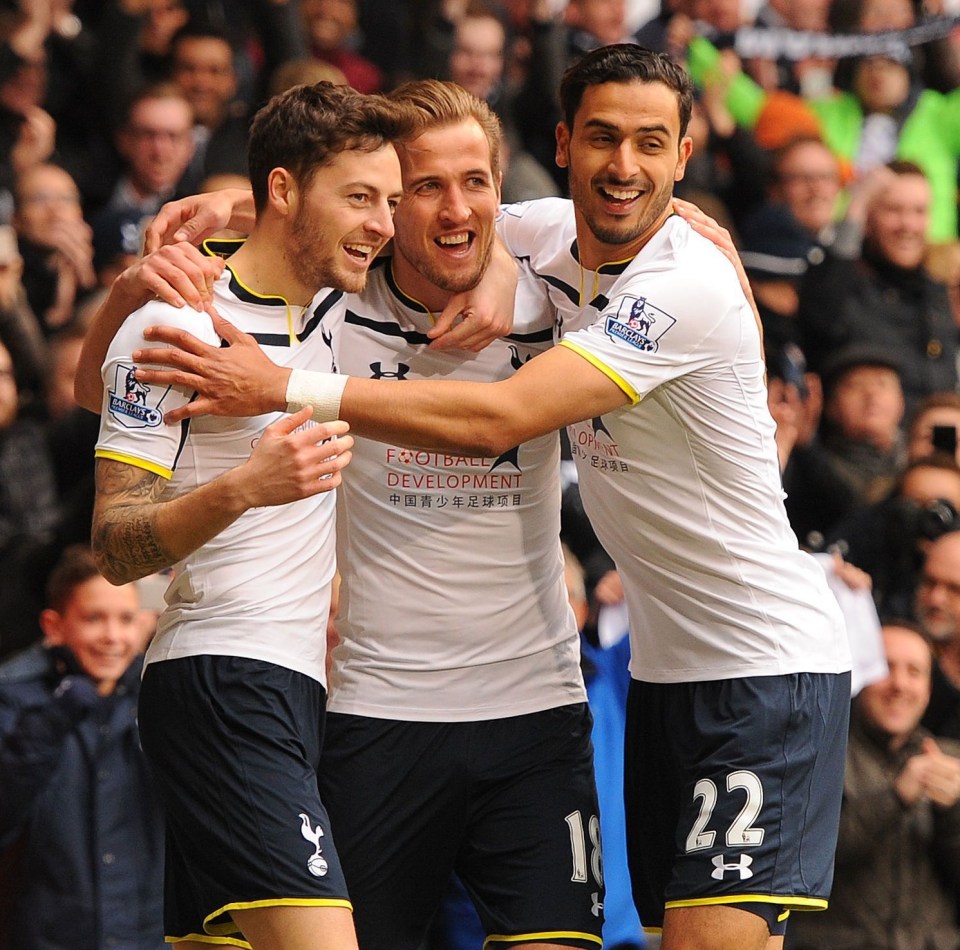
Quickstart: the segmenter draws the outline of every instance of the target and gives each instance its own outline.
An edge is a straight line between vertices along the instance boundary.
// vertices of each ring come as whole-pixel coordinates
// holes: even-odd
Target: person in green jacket
[[[855,177],[895,158],[915,162],[925,173],[934,192],[928,238],[936,243],[957,238],[957,172],[960,153],[960,87],[946,94],[920,87],[912,77],[909,60],[889,54],[860,57],[854,66],[851,92],[837,91],[821,99],[802,100],[816,120],[824,142],[851,170]],[[726,102],[737,123],[754,129],[772,103],[771,96],[741,70],[730,79]],[[688,52],[688,68],[696,83],[704,85],[717,71],[722,53],[706,39],[698,36],[691,41]],[[777,91],[777,97],[790,95]],[[784,129],[785,141],[790,133]]]

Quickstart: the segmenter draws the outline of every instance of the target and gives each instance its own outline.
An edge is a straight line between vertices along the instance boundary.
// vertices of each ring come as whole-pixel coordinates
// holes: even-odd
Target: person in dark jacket
[[[933,736],[919,724],[930,697],[932,649],[918,627],[900,621],[882,628],[889,676],[864,688],[855,700],[847,756],[835,874],[829,908],[821,914],[792,914],[787,932],[787,950],[898,950],[902,948],[956,950],[960,942],[955,910],[960,883],[960,744]]]
[[[6,934],[7,950],[157,950],[164,946],[162,925],[163,823],[139,742],[136,719],[141,651],[146,637],[135,584],[113,587],[100,576],[88,547],[68,547],[49,580],[47,609],[40,615],[46,641],[0,664],[0,929],[0,946]]]
[[[807,270],[800,288],[799,320],[802,347],[813,370],[819,372],[831,353],[849,343],[868,343],[897,353],[908,418],[922,399],[933,392],[957,389],[957,335],[946,287],[929,276],[923,265],[931,203],[931,188],[919,166],[898,160],[871,172],[848,209],[844,224],[848,236],[828,249],[823,261]],[[863,225],[861,251],[848,256],[855,243],[848,234],[857,222]]]

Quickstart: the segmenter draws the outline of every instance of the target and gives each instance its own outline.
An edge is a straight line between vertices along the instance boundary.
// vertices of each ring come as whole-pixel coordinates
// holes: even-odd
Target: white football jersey
[[[332,652],[329,708],[335,712],[408,720],[455,721],[501,718],[586,700],[579,662],[579,637],[566,597],[559,540],[558,437],[554,432],[491,459],[408,449],[359,438],[339,492],[339,558],[342,580],[337,629],[343,640]],[[539,282],[522,272],[513,333],[477,354],[429,350],[427,332],[436,316],[398,290],[388,260],[373,268],[364,294],[347,298],[343,325],[333,333],[340,371],[352,376],[402,381],[422,378],[491,381],[503,379],[554,342],[554,315]]]
[[[768,411],[760,332],[732,267],[719,250],[674,215],[634,259],[609,263],[592,272],[579,265],[572,203],[561,199],[545,199],[506,207],[498,224],[506,245],[542,279],[559,314],[563,343],[610,377],[630,398],[631,406],[569,427],[585,507],[599,538],[616,563],[626,591],[632,649],[631,675],[640,681],[671,682],[799,672],[841,672],[851,667],[841,613],[815,558],[800,551],[785,514],[772,417]]]
[[[282,506],[253,509],[176,565],[157,633],[147,650],[146,663],[201,654],[229,655],[262,660],[296,670],[325,683],[326,626],[335,561],[335,491]],[[208,316],[152,301],[127,320],[111,344],[102,370],[104,397],[97,457],[121,461],[169,478],[162,500],[170,499],[206,483],[246,460],[266,427],[281,416],[280,412],[240,419],[204,416],[174,427],[163,424],[162,413],[188,402],[193,394],[173,387],[148,386],[135,381],[131,352],[145,345],[142,333],[146,326],[163,324],[182,327],[212,345],[220,344]],[[271,360],[282,365],[319,370],[335,368],[327,322],[344,297],[337,291],[321,290],[307,308],[290,307],[282,297],[259,297],[241,285],[228,268],[214,286],[214,304],[219,314],[242,330],[255,336]]]

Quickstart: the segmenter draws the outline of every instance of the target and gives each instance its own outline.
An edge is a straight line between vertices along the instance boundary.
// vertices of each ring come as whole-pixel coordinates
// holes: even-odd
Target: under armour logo
[[[712,862],[715,868],[711,873],[712,878],[718,880],[723,880],[726,871],[738,871],[740,880],[745,880],[753,876],[752,870],[750,870],[753,860],[751,856],[746,854],[741,854],[737,863],[725,863],[723,854],[712,857]]]
[[[606,426],[601,416],[592,418],[591,422],[595,436],[602,432],[612,440],[612,436]]]
[[[394,378],[400,380],[406,379],[406,375],[411,370],[409,365],[402,363],[398,363],[396,371],[384,371],[382,368],[382,362],[379,361],[374,363],[369,364],[373,379],[383,379]]]
[[[319,824],[313,829],[309,817],[301,812],[298,817],[302,820],[301,833],[304,838],[315,846],[315,851],[307,861],[307,867],[310,873],[317,877],[325,876],[328,870],[328,864],[321,852],[320,839],[325,835]]]
[[[508,346],[511,354],[510,364],[515,370],[519,370],[527,362],[533,357],[529,354],[526,358],[522,358],[517,347],[510,343]]]
[[[604,905],[599,899],[599,893],[594,891],[591,895],[592,903],[591,912],[594,917],[599,917]]]

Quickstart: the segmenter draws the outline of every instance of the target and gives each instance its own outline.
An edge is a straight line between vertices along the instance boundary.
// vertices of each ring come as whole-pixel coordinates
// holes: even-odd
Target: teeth
[[[469,234],[460,234],[456,235],[439,236],[438,240],[441,245],[457,245],[467,243],[469,240]]]
[[[640,193],[638,190],[625,191],[617,190],[607,189],[607,194],[617,200],[632,200],[638,197]]]
[[[373,249],[371,245],[353,244],[345,244],[344,247],[354,251],[365,256],[371,254]]]

